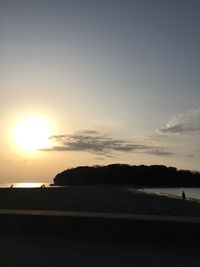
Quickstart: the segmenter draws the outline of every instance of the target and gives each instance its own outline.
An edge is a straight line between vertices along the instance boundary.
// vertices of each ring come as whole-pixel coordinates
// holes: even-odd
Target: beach
[[[199,221],[200,215],[200,203],[193,201],[184,201],[167,197],[141,193],[122,186],[73,186],[75,187],[51,188],[14,188],[0,189],[0,248],[1,266],[5,267],[17,265],[24,266],[88,266],[139,266],[199,266],[200,262],[199,251],[199,223],[185,222],[185,218]],[[183,218],[183,222],[174,220],[170,218]],[[134,215],[138,216],[135,220]],[[161,217],[161,220],[155,219]]]
[[[30,210],[75,211],[98,212],[121,213],[146,214],[164,215],[185,216],[200,217],[200,204],[199,202],[170,198],[165,196],[161,196],[150,194],[145,194],[136,190],[132,190],[128,187],[118,186],[100,185],[102,186],[76,186],[66,187],[34,188],[0,188],[0,209],[26,209]]]

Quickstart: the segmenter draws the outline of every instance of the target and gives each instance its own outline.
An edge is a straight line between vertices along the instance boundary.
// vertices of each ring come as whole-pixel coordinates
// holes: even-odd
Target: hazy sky
[[[1,115],[0,132],[0,173],[1,181],[51,181],[56,173],[72,166],[116,163],[117,162],[135,164],[164,164],[186,169],[199,170],[200,150],[200,55],[200,0],[195,0],[100,0],[0,0],[0,111]],[[24,151],[16,146],[13,134],[23,118],[37,116],[49,121],[53,129],[50,138],[52,145],[35,151]]]

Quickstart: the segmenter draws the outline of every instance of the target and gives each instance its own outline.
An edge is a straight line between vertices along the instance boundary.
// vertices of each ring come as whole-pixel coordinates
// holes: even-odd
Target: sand
[[[62,267],[66,266],[73,267],[152,267],[158,266],[161,267],[193,267],[200,266],[199,247],[187,243],[179,244],[169,243],[135,242],[135,240],[130,241],[122,240],[117,242],[113,240],[105,240],[85,238],[74,238],[58,236],[46,236],[36,235],[32,236],[28,235],[10,234],[0,235],[0,261],[1,267],[19,266],[22,267],[58,267],[56,266]]]
[[[146,194],[136,191],[130,191],[127,187],[115,186],[72,186],[74,187],[52,188],[24,188],[0,189],[0,209],[24,209],[47,210],[79,211],[84,211],[103,212],[144,214],[167,215],[200,217],[200,203],[193,201],[184,201],[180,199],[174,199],[163,196],[161,196]]]
[[[165,267],[182,266],[200,266],[199,243],[198,238],[194,241],[191,235],[191,228],[186,229],[190,238],[184,239],[185,226],[179,238],[177,231],[180,226],[175,227],[172,236],[171,225],[167,224],[158,224],[147,227],[145,232],[143,226],[140,222],[133,224],[130,222],[127,231],[128,235],[131,229],[135,228],[130,238],[118,238],[117,234],[125,228],[126,223],[116,224],[106,224],[102,227],[97,220],[97,227],[91,222],[83,220],[72,221],[73,226],[66,221],[65,228],[69,226],[76,231],[82,229],[87,229],[88,235],[63,235],[62,231],[58,234],[55,228],[58,222],[51,220],[51,225],[49,219],[41,220],[29,219],[25,217],[19,220],[13,217],[9,217],[3,222],[4,217],[2,215],[0,223],[1,227],[0,238],[0,264],[2,267],[13,266],[34,266],[43,267],[64,266],[111,267],[146,266],[150,267],[157,266]],[[0,209],[14,209],[72,211],[85,211],[119,213],[168,215],[185,216],[200,216],[200,204],[197,202],[187,201],[183,201],[179,199],[172,199],[162,196],[147,195],[136,191],[132,192],[125,187],[109,186],[77,186],[64,188],[24,189],[12,188],[14,189],[0,189]],[[90,236],[89,234],[91,229],[107,230],[116,229],[114,238],[108,238],[101,234]],[[27,223],[33,228],[40,226],[40,221],[49,224],[50,228],[49,234],[38,230],[34,233],[27,231]],[[10,231],[14,223],[17,223],[19,228],[17,232]],[[166,233],[166,227],[167,227],[170,238],[163,237],[162,234]],[[5,222],[10,224],[8,231],[4,231]],[[147,235],[148,228],[152,230],[151,236]],[[160,226],[161,232],[157,233]],[[155,233],[156,239],[152,238]]]

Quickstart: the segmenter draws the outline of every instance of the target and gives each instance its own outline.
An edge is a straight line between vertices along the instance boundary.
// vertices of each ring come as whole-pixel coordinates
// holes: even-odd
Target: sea
[[[45,183],[39,182],[17,182],[15,183],[0,183],[0,188],[11,188],[9,187],[18,188],[38,188],[42,186],[49,187],[50,187],[50,183],[43,182]]]

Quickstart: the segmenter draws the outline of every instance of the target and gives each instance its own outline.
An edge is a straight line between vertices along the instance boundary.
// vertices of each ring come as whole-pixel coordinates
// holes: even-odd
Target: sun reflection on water
[[[43,186],[48,187],[50,186],[49,183],[33,182],[22,182],[20,183],[10,183],[0,184],[0,188],[12,188],[10,187],[15,188],[39,188]]]
[[[24,188],[35,188],[40,187],[44,184],[42,183],[38,183],[28,182],[24,182],[22,183],[17,183],[13,184],[13,187]]]

